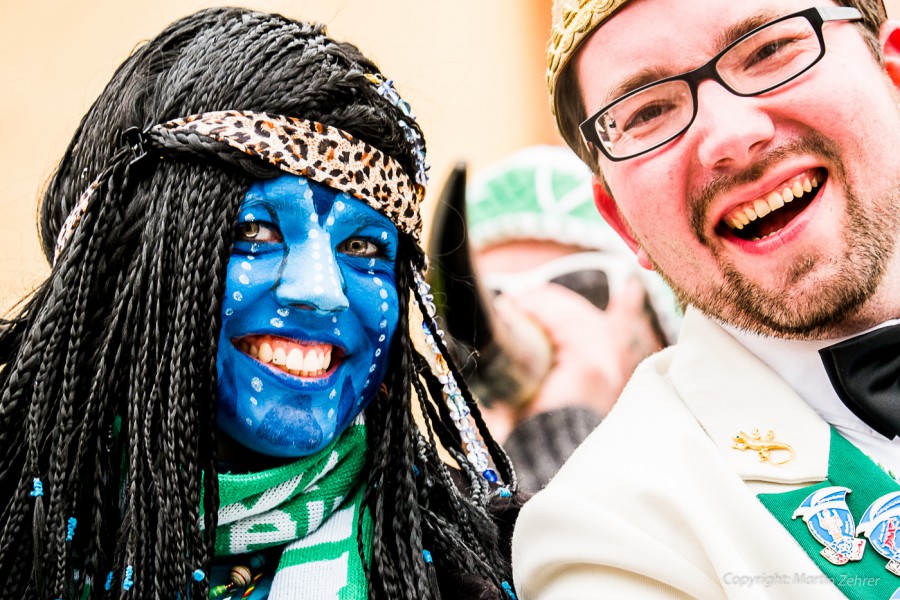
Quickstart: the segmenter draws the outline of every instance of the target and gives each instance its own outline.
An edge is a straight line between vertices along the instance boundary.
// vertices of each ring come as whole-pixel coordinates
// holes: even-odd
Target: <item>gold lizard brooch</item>
[[[790,461],[794,458],[794,449],[788,444],[775,440],[775,433],[770,429],[765,436],[761,436],[758,429],[753,429],[750,435],[742,431],[732,439],[734,442],[732,448],[742,451],[750,450],[758,452],[760,462],[768,462],[775,466],[782,465]],[[788,456],[780,460],[773,460],[772,452],[787,452]]]

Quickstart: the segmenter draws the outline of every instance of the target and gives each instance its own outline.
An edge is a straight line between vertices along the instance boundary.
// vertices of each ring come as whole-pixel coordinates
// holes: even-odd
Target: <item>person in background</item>
[[[900,549],[896,536],[900,503],[900,360],[900,152],[900,22],[888,20],[881,0],[576,0],[556,0],[547,75],[557,122],[566,141],[595,172],[599,210],[636,254],[641,265],[664,276],[687,309],[677,343],[640,364],[612,412],[520,515],[514,537],[514,573],[524,600],[573,600],[593,598],[866,598],[898,598]]]
[[[498,525],[491,509],[515,506],[516,479],[506,456],[492,440],[441,339],[424,272],[420,208],[426,185],[425,143],[410,108],[374,63],[351,44],[330,39],[322,26],[237,8],[215,8],[179,19],[128,57],[84,117],[41,201],[41,244],[53,271],[0,333],[0,566],[4,598],[136,598],[363,599],[512,598],[506,542],[511,516]]]
[[[606,416],[639,361],[676,339],[679,316],[673,295],[657,276],[641,269],[627,247],[595,209],[589,169],[566,147],[534,146],[519,151],[475,173],[468,186],[466,208],[468,232],[480,284],[492,294],[494,314],[522,351],[528,354],[538,374],[532,387],[503,387],[504,378],[487,373],[477,377],[476,388],[490,408],[484,412],[489,425],[515,463],[523,491],[536,492],[548,482],[574,449]]]

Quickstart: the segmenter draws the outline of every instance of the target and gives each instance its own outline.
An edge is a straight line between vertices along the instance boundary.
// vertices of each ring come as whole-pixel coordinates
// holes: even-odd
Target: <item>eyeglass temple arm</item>
[[[858,20],[862,19],[862,15],[858,9],[852,7],[836,6],[822,6],[816,8],[823,20],[823,21],[846,20]]]

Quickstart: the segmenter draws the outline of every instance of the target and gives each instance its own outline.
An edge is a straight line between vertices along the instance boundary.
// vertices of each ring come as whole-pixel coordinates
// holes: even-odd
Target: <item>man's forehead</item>
[[[724,2],[717,0],[632,0],[606,21],[587,39],[573,61],[589,112],[642,85],[688,71],[701,65],[728,45],[750,31],[776,18],[814,5],[810,0],[731,0]]]

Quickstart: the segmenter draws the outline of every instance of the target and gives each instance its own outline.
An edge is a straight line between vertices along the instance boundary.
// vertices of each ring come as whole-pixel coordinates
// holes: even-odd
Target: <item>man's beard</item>
[[[715,180],[690,201],[694,234],[718,260],[725,283],[717,288],[688,292],[663,272],[651,256],[653,266],[672,288],[680,303],[695,306],[703,312],[742,329],[779,337],[805,339],[830,337],[841,322],[858,311],[875,292],[881,282],[894,252],[896,234],[900,225],[900,213],[892,209],[900,204],[899,175],[881,191],[879,198],[869,198],[868,209],[849,185],[842,160],[833,146],[820,138],[812,137],[775,151],[744,173]],[[745,277],[734,264],[721,258],[702,227],[707,208],[715,196],[739,184],[754,181],[773,163],[800,152],[808,152],[828,158],[833,166],[828,178],[841,182],[845,191],[847,221],[845,247],[838,264],[826,265],[824,256],[813,252],[799,258],[783,276],[780,289],[771,291]],[[833,273],[809,292],[799,295],[793,290],[807,275],[826,268]],[[823,244],[832,244],[833,240],[822,240]]]

